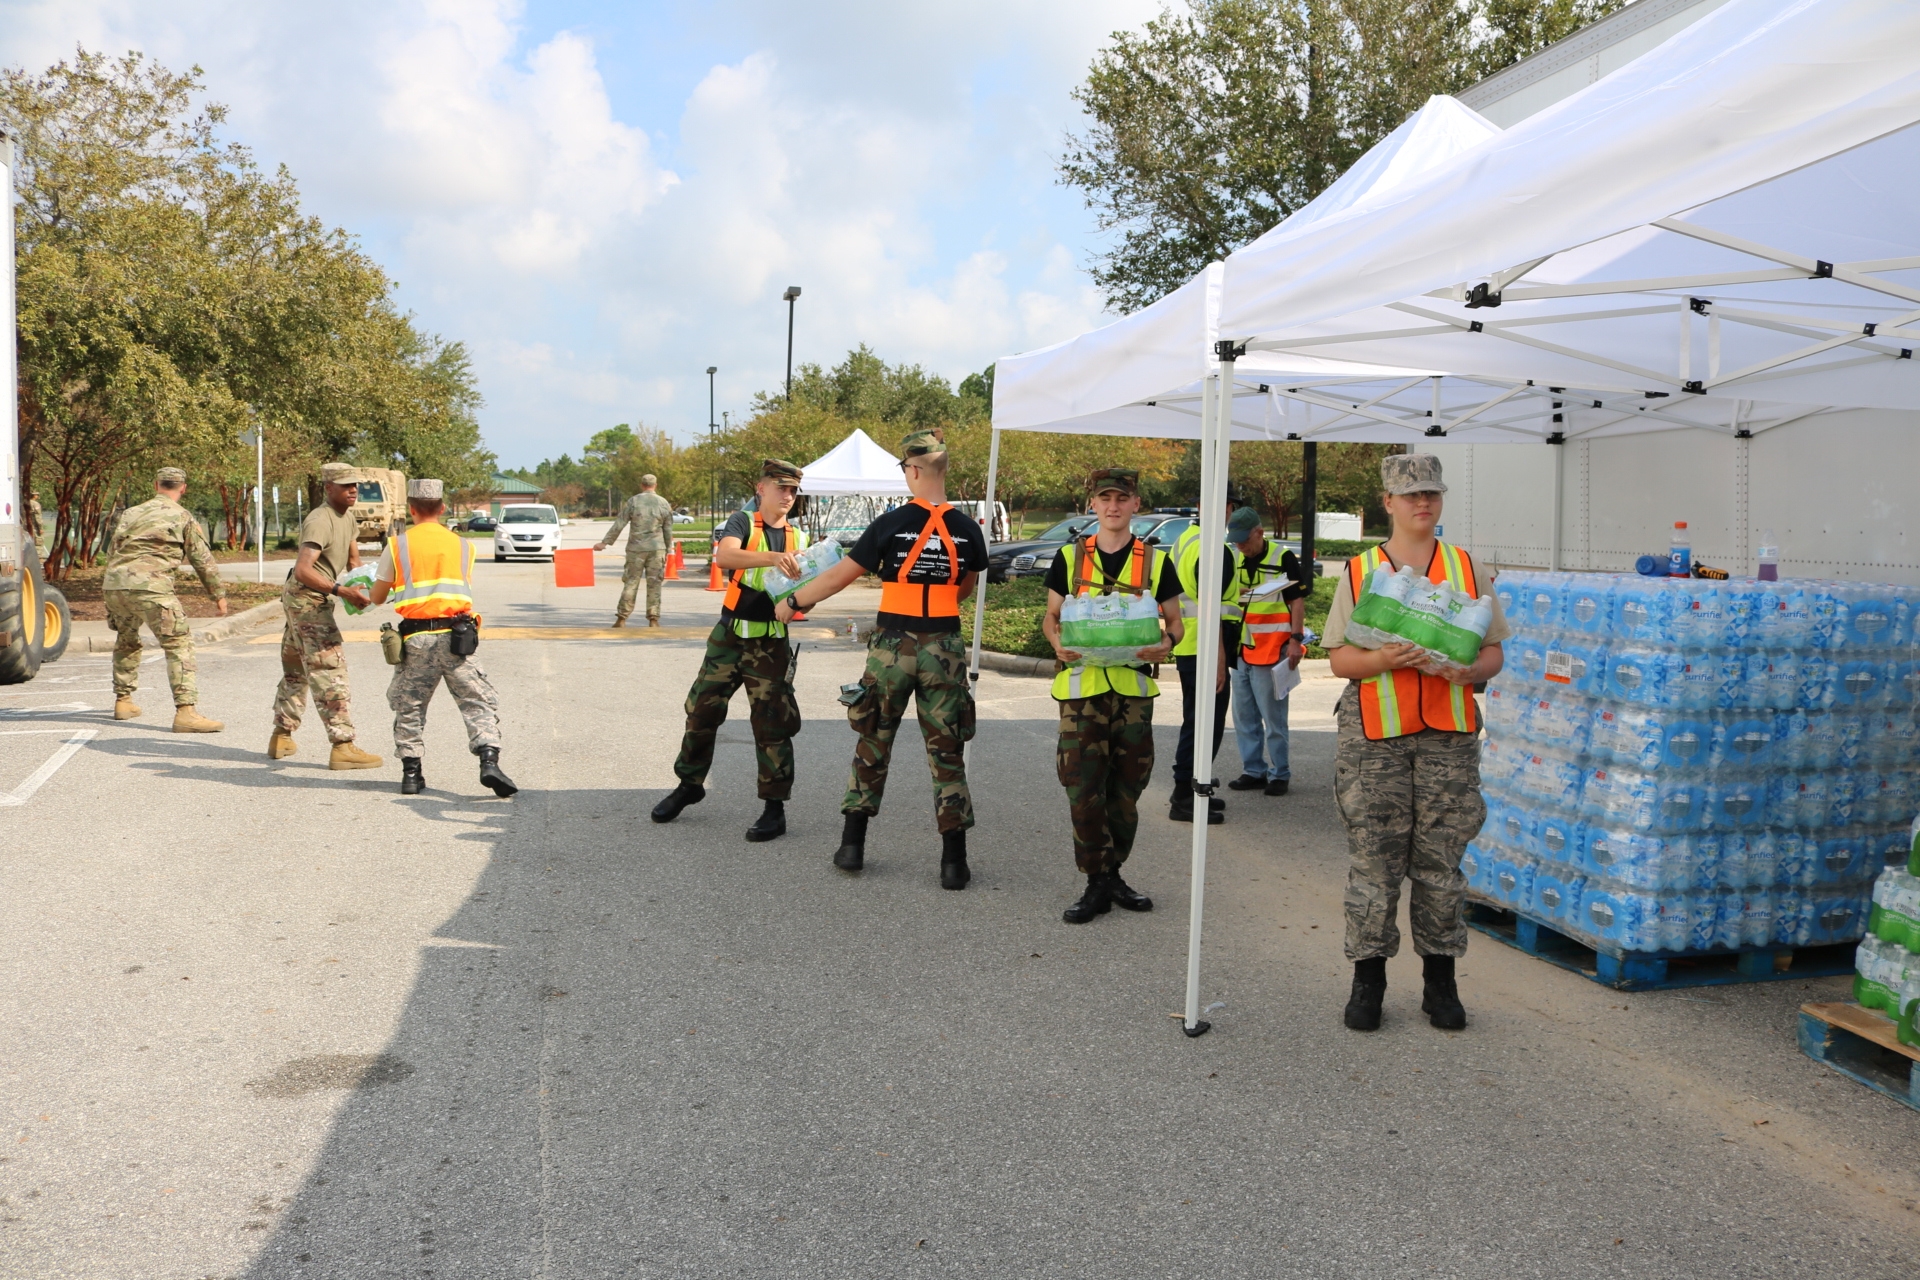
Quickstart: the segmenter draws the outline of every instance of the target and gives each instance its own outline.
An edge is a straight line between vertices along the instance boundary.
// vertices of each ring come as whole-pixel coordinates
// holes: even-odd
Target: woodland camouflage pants
[[[1067,793],[1074,835],[1076,865],[1087,875],[1117,871],[1129,856],[1138,828],[1137,802],[1149,783],[1153,767],[1152,697],[1131,697],[1108,691],[1091,697],[1061,700],[1056,772]]]
[[[974,736],[975,702],[969,687],[967,650],[958,633],[916,633],[882,630],[871,635],[860,697],[849,708],[849,722],[858,738],[842,812],[872,815],[879,811],[888,775],[892,747],[910,697],[915,703],[931,772],[937,828],[941,833],[971,829],[974,819],[964,765],[964,744]]]
[[[712,765],[716,733],[726,718],[731,696],[744,685],[748,696],[750,722],[756,749],[758,796],[765,801],[790,799],[795,770],[791,738],[801,729],[801,716],[788,675],[791,652],[786,637],[741,638],[722,620],[709,636],[705,657],[685,700],[686,728],[674,771],[682,781],[703,786]]]

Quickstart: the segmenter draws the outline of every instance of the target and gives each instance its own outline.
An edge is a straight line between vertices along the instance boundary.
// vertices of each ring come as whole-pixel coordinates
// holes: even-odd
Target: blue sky
[[[801,284],[794,358],[831,363],[857,342],[956,379],[1002,355],[1050,343],[1102,321],[1101,302],[1082,269],[1095,240],[1088,211],[1053,179],[1055,157],[1078,116],[1069,94],[1112,29],[1136,27],[1159,11],[1157,0],[934,3],[926,0],[605,4],[589,0],[334,0],[324,5],[228,0],[17,0],[0,4],[0,56],[9,66],[45,67],[81,43],[107,52],[138,48],[174,67],[203,66],[212,96],[230,105],[229,134],[294,172],[314,213],[353,232],[401,283],[400,300],[431,330],[468,343],[482,384],[486,440],[508,466],[574,450],[601,426],[637,419],[687,438],[707,422],[706,365],[717,363],[719,408],[745,411],[754,391],[777,386],[785,357],[785,285]]]

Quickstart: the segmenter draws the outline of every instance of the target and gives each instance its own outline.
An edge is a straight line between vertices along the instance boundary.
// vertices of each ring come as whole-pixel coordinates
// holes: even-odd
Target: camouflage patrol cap
[[[321,465],[319,475],[323,483],[341,484],[352,483],[358,479],[355,467],[341,462],[332,462]]]
[[[938,429],[921,429],[908,434],[901,439],[902,458],[909,461],[916,457],[946,452],[943,432]]]
[[[1136,469],[1124,468],[1106,468],[1094,472],[1089,478],[1089,496],[1096,496],[1103,492],[1117,491],[1130,496],[1137,496],[1139,474]]]
[[[1404,495],[1423,492],[1445,493],[1448,487],[1442,482],[1442,466],[1439,458],[1435,454],[1414,454],[1390,455],[1381,460],[1381,472],[1384,490],[1388,495]]]
[[[156,474],[156,485],[170,487],[184,486],[188,481],[187,473],[181,468],[168,466],[159,468]]]
[[[444,501],[444,486],[442,481],[437,479],[410,479],[407,484],[406,495],[408,499],[426,502]]]
[[[1243,542],[1262,524],[1258,511],[1249,506],[1242,506],[1233,512],[1227,521],[1226,528],[1229,540],[1235,543]]]
[[[784,485],[790,485],[797,488],[802,482],[803,474],[800,468],[789,462],[778,459],[767,459],[763,461],[762,478],[775,480]]]

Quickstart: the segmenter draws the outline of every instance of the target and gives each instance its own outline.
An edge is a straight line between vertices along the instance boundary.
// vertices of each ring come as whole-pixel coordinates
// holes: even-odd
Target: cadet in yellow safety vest
[[[1478,716],[1471,688],[1494,677],[1503,666],[1502,640],[1510,633],[1497,603],[1479,655],[1465,671],[1432,669],[1418,647],[1397,643],[1369,651],[1346,643],[1346,625],[1376,566],[1413,566],[1476,597],[1491,595],[1491,587],[1465,551],[1440,541],[1435,534],[1445,491],[1439,458],[1429,454],[1391,455],[1382,460],[1383,504],[1393,524],[1388,542],[1352,559],[1336,590],[1324,636],[1333,675],[1351,681],[1337,707],[1336,798],[1350,838],[1350,870],[1346,894],[1346,955],[1356,966],[1344,1023],[1354,1030],[1372,1031],[1380,1025],[1386,960],[1398,951],[1397,909],[1402,879],[1412,881],[1408,914],[1416,952],[1423,957],[1423,1008],[1436,1028],[1458,1030],[1467,1024],[1455,982],[1455,961],[1467,948],[1461,856],[1486,817],[1478,775]]]
[[[1180,587],[1168,556],[1135,537],[1129,524],[1139,508],[1138,471],[1114,468],[1092,474],[1090,509],[1100,522],[1093,536],[1061,547],[1047,572],[1048,607],[1041,627],[1062,666],[1050,689],[1060,714],[1056,763],[1059,778],[1067,792],[1073,824],[1076,864],[1088,881],[1082,896],[1062,913],[1066,923],[1082,924],[1118,905],[1127,910],[1150,911],[1152,900],[1126,884],[1119,872],[1130,853],[1138,827],[1137,803],[1150,779],[1153,763],[1152,708],[1159,691],[1147,668],[1166,659],[1183,634],[1178,602]],[[1067,596],[1114,593],[1151,594],[1160,605],[1164,642],[1137,651],[1138,666],[1090,666],[1062,644],[1061,611]]]
[[[473,544],[439,523],[445,510],[442,480],[414,478],[407,483],[407,500],[413,523],[409,529],[389,540],[376,568],[371,594],[372,603],[390,602],[401,616],[402,661],[395,666],[387,698],[393,711],[396,752],[403,765],[402,794],[417,794],[424,789],[423,764],[425,723],[428,704],[443,681],[457,702],[467,731],[470,751],[480,759],[480,782],[504,799],[518,790],[499,766],[498,698],[477,657],[478,623],[471,591]]]
[[[686,699],[686,729],[674,768],[680,783],[651,810],[654,822],[672,822],[684,808],[703,800],[718,728],[725,721],[731,696],[744,685],[749,699],[749,715],[756,751],[758,793],[764,810],[745,834],[749,842],[771,841],[786,833],[784,802],[790,797],[794,776],[793,738],[802,725],[793,687],[793,652],[771,596],[764,590],[766,570],[774,568],[791,578],[801,573],[795,555],[809,545],[805,532],[788,522],[802,483],[801,469],[783,460],[767,459],[756,488],[757,510],[736,512],[716,534],[713,559],[730,576],[719,622],[709,636],[703,662]]]
[[[1180,823],[1193,821],[1195,729],[1199,592],[1197,586],[1201,548],[1198,518],[1180,535],[1171,558],[1180,582],[1184,635],[1172,650],[1181,685],[1182,720],[1173,767],[1169,819]],[[1239,647],[1240,608],[1235,577],[1238,570],[1238,555],[1230,545],[1225,550],[1219,599],[1222,617],[1220,660],[1215,681],[1215,708],[1211,747],[1207,759],[1207,772],[1211,781],[1213,761],[1222,741],[1230,694],[1229,674]],[[1225,799],[1213,796],[1209,788],[1209,824],[1224,822]],[[1229,517],[1237,502],[1237,496],[1229,492],[1226,508]]]
[[[1283,663],[1296,670],[1303,653],[1297,636],[1305,624],[1297,603],[1308,593],[1310,580],[1295,553],[1266,538],[1256,509],[1241,506],[1228,520],[1228,537],[1240,554],[1236,587],[1244,614],[1238,660],[1231,674],[1233,714],[1243,773],[1227,786],[1236,791],[1260,791],[1269,796],[1285,796],[1290,787],[1288,698],[1274,696],[1274,670]],[[1285,585],[1259,590],[1284,580]]]

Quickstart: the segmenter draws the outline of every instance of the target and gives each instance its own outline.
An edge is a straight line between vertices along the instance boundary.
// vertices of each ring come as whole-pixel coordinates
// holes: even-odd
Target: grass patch
[[[103,587],[104,567],[75,568],[65,580],[51,584],[62,592],[68,600],[72,617],[77,621],[103,621],[106,617]],[[284,573],[275,573],[270,565],[268,583],[227,580],[226,585],[230,616],[251,607],[279,598],[284,582]],[[218,617],[214,603],[195,576],[176,578],[176,596],[187,617],[201,619]]]
[[[1053,657],[1053,651],[1040,628],[1047,602],[1047,591],[1042,577],[1035,576],[986,586],[986,604],[982,634],[982,648],[996,652],[1040,658]],[[962,634],[968,645],[972,643],[974,611],[971,607],[962,607]]]

